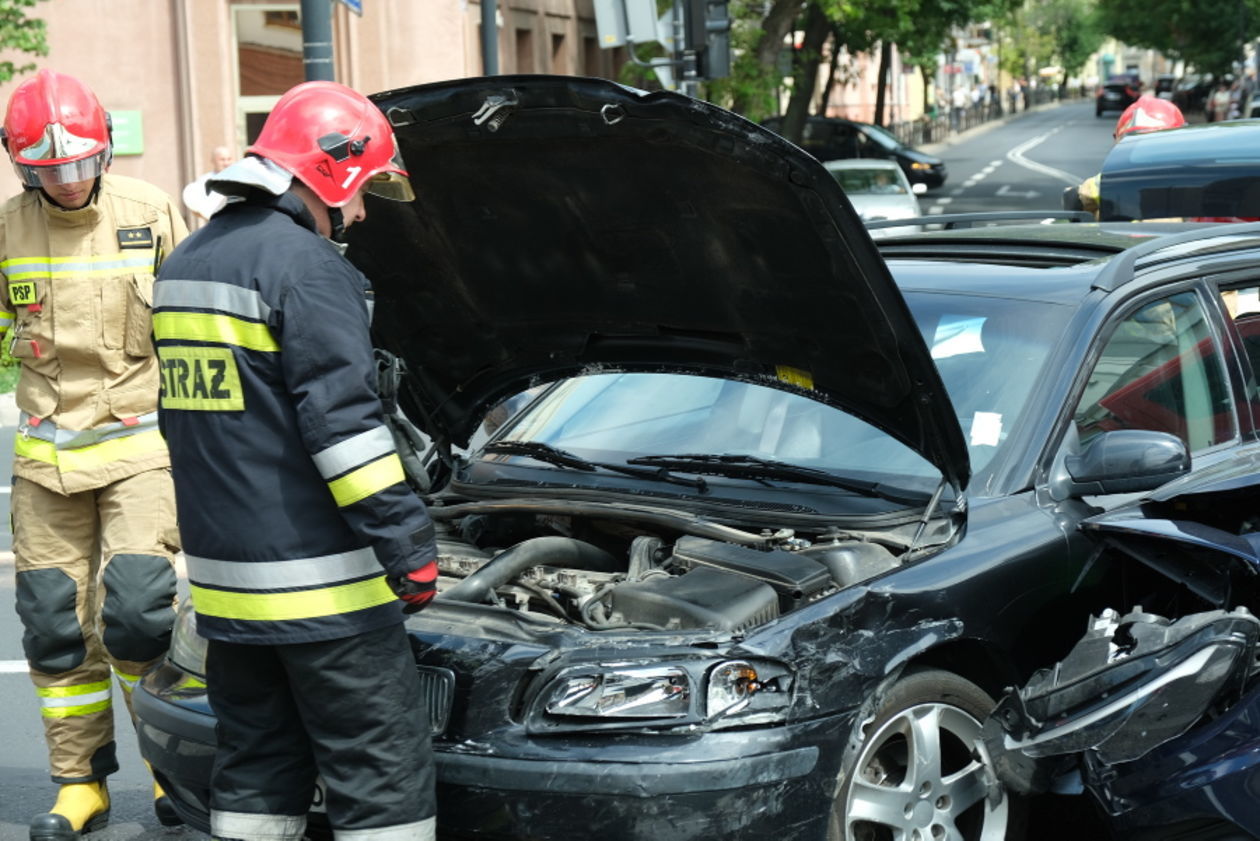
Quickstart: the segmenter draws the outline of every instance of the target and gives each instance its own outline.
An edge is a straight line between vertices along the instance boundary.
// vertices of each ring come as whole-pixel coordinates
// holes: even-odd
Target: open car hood
[[[645,93],[601,80],[567,77],[505,76],[452,81],[374,95],[394,127],[418,199],[410,204],[369,200],[367,222],[352,226],[348,255],[371,279],[378,295],[373,326],[379,342],[405,359],[411,374],[402,402],[421,428],[441,441],[464,447],[483,413],[497,402],[534,384],[584,372],[607,370],[685,372],[742,379],[797,392],[851,412],[915,448],[957,486],[964,487],[970,471],[965,441],[925,344],[878,252],[837,184],[818,161],[770,131],[712,105],[669,92]]]

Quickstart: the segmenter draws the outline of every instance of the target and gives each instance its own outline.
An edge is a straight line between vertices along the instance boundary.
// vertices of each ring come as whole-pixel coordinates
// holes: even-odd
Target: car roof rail
[[[1109,261],[1093,282],[1092,287],[1105,291],[1112,291],[1130,279],[1139,261],[1151,262],[1174,259],[1196,253],[1207,252],[1218,253],[1260,247],[1260,223],[1209,223],[1203,228],[1168,234],[1156,235],[1122,252]]]
[[[1006,222],[1057,220],[1076,222],[1092,222],[1097,221],[1091,212],[1081,211],[1050,210],[1035,211],[998,211],[952,214],[939,214],[901,219],[882,219],[864,223],[867,229],[873,229],[919,225],[941,225],[948,229]]]

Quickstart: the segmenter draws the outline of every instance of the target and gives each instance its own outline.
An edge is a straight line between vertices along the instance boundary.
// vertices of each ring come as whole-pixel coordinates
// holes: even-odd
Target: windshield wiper
[[[684,485],[695,488],[702,492],[708,491],[708,483],[702,478],[685,478],[672,475],[665,465],[655,469],[639,468],[584,459],[572,453],[541,442],[509,440],[500,440],[483,446],[483,452],[525,456],[559,466],[590,472],[601,469],[641,478]]]
[[[628,464],[657,466],[669,470],[756,480],[771,479],[832,486],[864,495],[906,504],[923,504],[930,498],[930,494],[903,489],[883,483],[841,476],[830,472],[750,455],[679,454],[642,456],[626,460]]]

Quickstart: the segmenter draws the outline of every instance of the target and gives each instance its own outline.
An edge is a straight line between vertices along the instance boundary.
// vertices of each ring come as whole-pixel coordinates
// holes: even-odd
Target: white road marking
[[[29,671],[28,665],[26,661],[13,660],[7,661],[0,660],[0,674],[27,674]]]
[[[996,191],[995,195],[1006,197],[1015,197],[1027,199],[1031,199],[1040,195],[1039,191],[1031,190],[1023,191],[1011,190],[1010,185],[1004,184]]]
[[[990,162],[989,166],[996,168],[1001,165],[1003,161],[999,159]]]
[[[950,197],[941,197],[936,200],[937,204],[945,205],[951,203],[954,199]]]
[[[1049,138],[1064,128],[1068,124],[1063,124],[1048,132],[1032,138],[1009,151],[1006,156],[1008,160],[1022,167],[1056,179],[1061,180],[1070,185],[1079,184],[1082,179],[1064,171],[1026,158],[1024,154]]]
[[[928,209],[928,214],[933,215],[942,214],[944,211],[944,207],[940,205],[934,205]]]
[[[950,194],[952,196],[959,196],[964,192],[964,188],[957,188],[952,190]]]

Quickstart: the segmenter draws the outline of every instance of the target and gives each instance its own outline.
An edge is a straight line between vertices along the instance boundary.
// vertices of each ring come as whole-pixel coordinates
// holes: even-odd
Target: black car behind
[[[942,159],[904,144],[889,130],[876,125],[837,118],[810,116],[806,121],[800,146],[822,161],[855,158],[882,158],[896,161],[905,173],[911,184],[922,183],[933,189],[943,185],[947,178],[947,167]],[[762,124],[774,131],[781,131],[783,117],[771,117]]]

